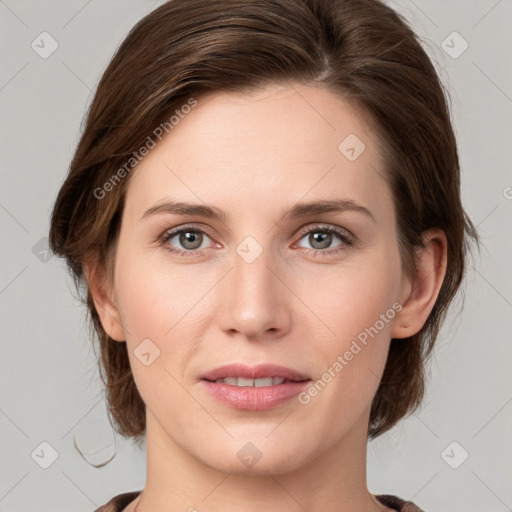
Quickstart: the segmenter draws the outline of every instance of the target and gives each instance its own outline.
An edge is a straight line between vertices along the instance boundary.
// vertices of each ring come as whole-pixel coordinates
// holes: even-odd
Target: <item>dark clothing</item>
[[[93,512],[120,512],[139,495],[142,491],[133,491],[117,495],[104,505],[98,508]],[[393,509],[399,512],[424,512],[413,503],[391,495],[375,495],[375,498],[384,505]]]

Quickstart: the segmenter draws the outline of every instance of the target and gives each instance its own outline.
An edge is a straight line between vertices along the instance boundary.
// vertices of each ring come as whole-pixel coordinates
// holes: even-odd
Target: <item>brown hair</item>
[[[112,266],[127,186],[133,173],[125,165],[183,103],[202,93],[220,91],[252,92],[267,84],[293,82],[322,86],[346,99],[375,126],[383,147],[388,179],[394,195],[401,256],[405,271],[411,276],[414,271],[414,249],[421,246],[421,233],[435,226],[445,231],[448,243],[447,273],[432,312],[420,332],[407,339],[392,339],[383,378],[372,403],[368,436],[374,439],[417,408],[424,394],[425,365],[447,310],[463,279],[470,238],[478,243],[478,233],[463,209],[460,197],[460,173],[457,147],[443,86],[419,40],[403,18],[379,0],[173,0],[163,4],[136,24],[117,50],[100,81],[66,179],[59,192],[52,214],[49,245],[54,253],[65,258],[78,288],[85,286],[89,319],[99,338],[100,354],[98,360],[113,427],[122,435],[140,442],[145,434],[145,405],[133,380],[125,343],[114,342],[103,329],[84,275],[84,263],[91,254],[108,280]],[[104,192],[116,173],[119,179]]]

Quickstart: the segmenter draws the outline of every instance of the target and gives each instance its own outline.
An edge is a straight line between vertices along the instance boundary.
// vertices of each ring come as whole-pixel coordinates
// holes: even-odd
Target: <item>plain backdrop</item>
[[[1,68],[0,84],[1,132],[1,185],[0,189],[1,253],[0,295],[1,321],[1,448],[0,511],[89,512],[119,493],[144,488],[146,453],[114,434],[106,420],[103,393],[85,323],[85,311],[74,297],[74,288],[62,261],[46,252],[49,216],[79,137],[81,121],[100,77],[111,56],[131,27],[160,3],[141,0],[17,0],[0,0]],[[405,15],[421,38],[451,96],[453,120],[460,147],[464,205],[483,238],[484,248],[467,277],[464,309],[459,315],[455,307],[440,335],[431,365],[428,391],[421,410],[368,446],[368,486],[373,493],[392,493],[413,501],[429,512],[503,512],[512,509],[512,428],[511,344],[512,310],[511,262],[512,162],[512,74],[510,69],[512,4],[509,0],[446,1],[442,0],[399,0],[389,4]],[[76,440],[84,455],[74,447]]]

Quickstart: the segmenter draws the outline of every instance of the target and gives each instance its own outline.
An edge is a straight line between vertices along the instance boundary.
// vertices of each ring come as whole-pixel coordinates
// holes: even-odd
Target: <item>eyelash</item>
[[[299,234],[299,241],[307,235],[314,232],[326,232],[335,235],[343,242],[339,248],[328,250],[301,248],[307,251],[309,255],[316,257],[319,253],[323,255],[333,256],[342,252],[356,243],[354,237],[345,230],[329,226],[319,226],[321,225],[302,230]],[[185,250],[177,249],[167,244],[168,241],[176,235],[186,232],[192,232],[201,233],[213,238],[212,234],[205,230],[192,226],[184,226],[177,229],[164,232],[158,239],[158,244],[170,252],[182,256],[195,256],[203,249],[189,250]]]

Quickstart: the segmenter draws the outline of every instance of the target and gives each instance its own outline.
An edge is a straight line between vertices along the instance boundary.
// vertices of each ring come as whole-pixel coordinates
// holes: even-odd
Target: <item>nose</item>
[[[251,341],[278,338],[284,335],[290,328],[293,294],[287,287],[284,281],[282,269],[276,259],[272,257],[271,252],[264,250],[259,257],[250,263],[235,253],[233,261],[233,267],[229,273],[223,281],[219,297],[220,306],[218,312],[218,321],[222,330],[231,335],[238,333]]]

